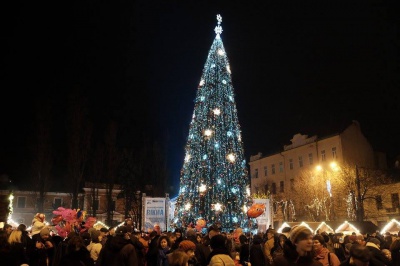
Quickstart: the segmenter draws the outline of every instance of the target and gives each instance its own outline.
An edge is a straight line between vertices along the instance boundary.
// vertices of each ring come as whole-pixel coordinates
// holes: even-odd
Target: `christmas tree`
[[[226,230],[242,225],[245,221],[246,216],[244,211],[247,206],[249,197],[248,176],[236,106],[234,99],[234,92],[232,84],[230,65],[220,36],[222,32],[221,24],[222,20],[221,16],[217,15],[218,24],[215,29],[216,36],[209,52],[198,87],[193,114],[185,151],[186,152],[180,178],[180,189],[175,208],[175,225],[185,227],[191,223],[194,225],[200,219],[204,219],[208,225],[217,224]]]

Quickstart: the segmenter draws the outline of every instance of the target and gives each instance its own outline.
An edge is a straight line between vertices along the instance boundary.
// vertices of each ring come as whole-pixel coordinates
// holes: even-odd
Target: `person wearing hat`
[[[116,230],[114,238],[113,236],[102,249],[99,256],[97,261],[96,266],[117,266],[121,265],[128,266],[138,266],[138,261],[137,256],[135,248],[131,243],[128,232],[127,228],[124,226],[119,226]]]
[[[96,264],[96,260],[97,261],[102,248],[101,241],[100,231],[95,229],[91,231],[91,241],[89,245],[88,244],[87,249],[90,253],[90,256]]]
[[[195,256],[196,246],[196,245],[193,241],[189,240],[183,240],[179,245],[179,246],[178,250],[181,251],[185,252],[187,254],[189,258],[188,262],[188,266],[194,266],[198,265],[198,262]]]
[[[377,238],[371,237],[370,237],[367,242],[365,246],[370,252],[372,257],[371,258],[372,263],[373,261],[373,265],[391,265],[391,263],[390,261],[384,254],[381,250],[380,247],[380,242]]]
[[[44,227],[44,228],[40,230],[39,234],[33,235],[32,238],[32,244],[30,256],[30,261],[29,265],[34,266],[51,265],[53,260],[53,257],[55,252],[54,245],[51,239],[50,235],[50,231],[48,227]],[[48,264],[45,263],[48,262]]]
[[[305,226],[299,225],[293,227],[290,232],[289,239],[285,244],[284,251],[283,255],[278,256],[273,260],[273,265],[280,266],[302,265],[307,266],[323,266],[319,261],[314,260],[312,252],[313,247],[312,232]]]

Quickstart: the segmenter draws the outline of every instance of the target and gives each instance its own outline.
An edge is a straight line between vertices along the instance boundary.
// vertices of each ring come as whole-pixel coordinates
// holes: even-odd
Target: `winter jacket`
[[[137,266],[138,262],[135,247],[129,242],[131,241],[126,239],[122,236],[114,236],[106,244],[102,249],[98,258],[96,265],[103,266]]]
[[[87,250],[90,252],[90,256],[95,262],[97,261],[102,248],[102,247],[101,243],[96,243],[92,242],[87,246]]]
[[[388,258],[384,255],[377,245],[373,244],[375,243],[367,242],[366,247],[368,248],[372,255],[371,262],[374,266],[384,266],[384,265],[388,266],[392,265]]]
[[[233,260],[229,255],[223,254],[217,254],[213,256],[212,257],[210,261],[209,266],[235,266],[235,264]]]
[[[275,244],[275,241],[273,237],[269,239],[265,242],[264,247],[264,253],[268,261],[272,263],[272,253],[271,251]]]
[[[88,250],[84,248],[80,248],[82,249],[68,253],[62,257],[60,264],[56,264],[62,266],[77,266],[75,265],[84,266],[91,266],[95,265],[93,260],[90,256],[90,254]]]

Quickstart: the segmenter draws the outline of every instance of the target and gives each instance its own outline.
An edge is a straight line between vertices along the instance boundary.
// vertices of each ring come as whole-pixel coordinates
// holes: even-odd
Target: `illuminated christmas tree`
[[[246,216],[244,210],[247,206],[249,197],[248,176],[236,106],[234,99],[234,92],[232,84],[230,65],[220,36],[222,32],[221,24],[222,20],[221,16],[217,15],[218,24],[215,29],[216,36],[209,52],[198,87],[193,114],[185,151],[186,152],[180,178],[180,189],[175,208],[175,225],[185,227],[191,223],[195,224],[200,219],[204,219],[208,225],[213,224],[220,224],[223,228],[228,229],[241,225],[245,222]]]

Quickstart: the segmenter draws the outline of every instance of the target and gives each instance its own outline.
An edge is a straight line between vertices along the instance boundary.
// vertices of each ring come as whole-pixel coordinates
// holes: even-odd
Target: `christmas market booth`
[[[400,231],[400,222],[395,219],[393,219],[389,222],[382,228],[381,233],[382,234],[389,233],[393,235],[394,234],[398,234]]]

